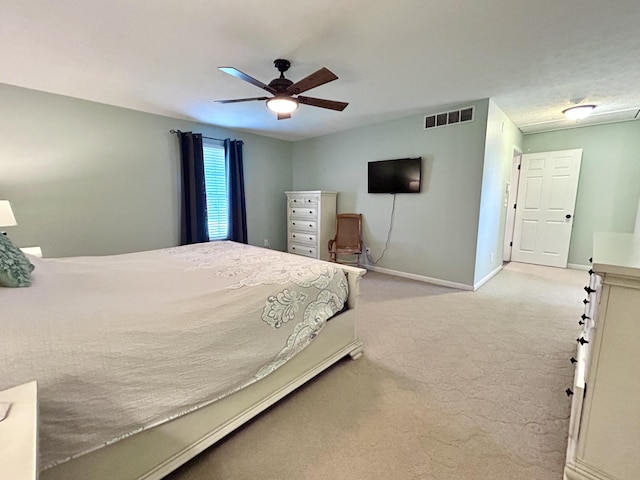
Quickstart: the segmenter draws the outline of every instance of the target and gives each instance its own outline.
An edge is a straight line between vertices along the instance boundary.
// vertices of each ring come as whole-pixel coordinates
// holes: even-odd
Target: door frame
[[[519,185],[520,173],[520,169],[523,152],[519,147],[515,146],[513,148],[510,182],[506,186],[506,193],[507,197],[506,204],[507,210],[506,214],[503,253],[503,261],[507,262],[511,261],[513,241],[515,225],[515,208]]]

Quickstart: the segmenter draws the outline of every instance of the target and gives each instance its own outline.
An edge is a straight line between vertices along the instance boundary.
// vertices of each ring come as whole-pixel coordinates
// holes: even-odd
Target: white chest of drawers
[[[593,274],[587,288],[588,294],[582,328],[578,339],[569,436],[565,474],[565,480],[636,480],[640,478],[640,376],[638,369],[640,362],[640,258],[640,236],[616,233],[599,233],[594,236]]]
[[[328,261],[328,241],[335,235],[336,219],[336,204],[337,192],[325,191],[287,191],[287,248],[288,252]]]

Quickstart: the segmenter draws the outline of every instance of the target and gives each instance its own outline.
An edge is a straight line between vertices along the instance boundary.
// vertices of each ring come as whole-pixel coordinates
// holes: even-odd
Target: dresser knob
[[[588,275],[593,275],[594,273],[593,269],[589,269],[588,273],[590,274]]]
[[[592,317],[587,316],[586,314],[582,314],[581,316],[582,320],[590,319]]]
[[[587,299],[584,299],[583,302],[586,306],[588,304],[591,302]]]
[[[596,290],[591,288],[590,286],[585,286],[584,289],[588,294],[595,292]]]
[[[568,387],[565,391],[566,395],[569,396],[573,395],[575,393],[569,388]]]
[[[591,263],[593,263],[593,260],[591,256],[589,259],[590,264]]]
[[[577,363],[577,360],[573,357],[571,357],[570,360],[571,363],[573,364]]]
[[[585,343],[589,343],[589,341],[585,340],[584,337],[579,337],[581,338],[577,339],[578,340],[576,341],[582,345],[587,344]]]
[[[581,320],[577,323],[581,326],[584,325],[585,322]]]

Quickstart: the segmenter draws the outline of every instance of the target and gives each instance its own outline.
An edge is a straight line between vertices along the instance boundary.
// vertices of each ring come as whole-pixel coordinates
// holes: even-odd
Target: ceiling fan
[[[296,110],[300,104],[341,111],[347,107],[348,103],[298,95],[311,89],[337,79],[336,75],[326,68],[322,68],[295,83],[284,76],[284,72],[288,70],[291,64],[287,59],[275,59],[274,64],[276,69],[280,72],[280,76],[272,80],[268,85],[232,67],[218,67],[221,71],[252,84],[272,94],[272,97],[258,97],[215,101],[219,103],[231,103],[266,100],[267,107],[276,113],[278,120],[290,118],[292,112]]]

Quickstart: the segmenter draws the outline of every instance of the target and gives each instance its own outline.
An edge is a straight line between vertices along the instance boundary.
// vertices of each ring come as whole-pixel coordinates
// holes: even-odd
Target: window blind
[[[206,191],[207,215],[209,235],[209,240],[220,240],[228,238],[228,229],[229,217],[227,175],[226,172],[225,151],[223,146],[216,144],[203,142],[204,170],[205,175]]]

